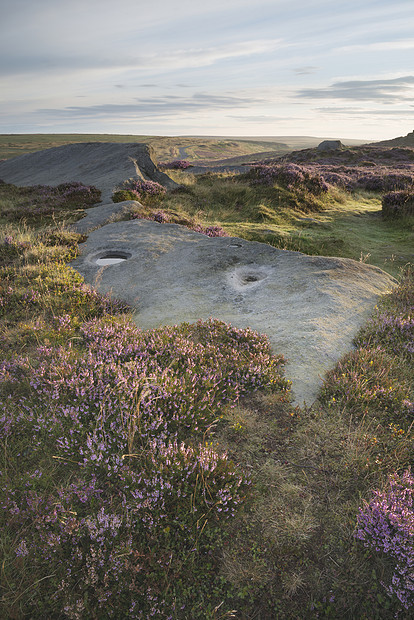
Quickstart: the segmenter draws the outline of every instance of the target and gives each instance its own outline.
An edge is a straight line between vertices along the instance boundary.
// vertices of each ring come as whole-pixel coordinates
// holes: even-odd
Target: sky
[[[0,133],[94,133],[143,135],[266,136],[313,136],[370,140],[380,140],[405,135],[414,130],[414,1],[410,0],[182,0],[175,2],[160,0],[0,0]]]

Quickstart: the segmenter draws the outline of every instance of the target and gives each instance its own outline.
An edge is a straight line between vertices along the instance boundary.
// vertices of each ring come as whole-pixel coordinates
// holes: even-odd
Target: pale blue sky
[[[182,0],[178,2],[153,0],[0,0],[0,133],[48,132],[115,133],[163,135],[212,135],[257,136],[308,135],[326,137],[384,139],[406,134],[414,129],[414,0]]]

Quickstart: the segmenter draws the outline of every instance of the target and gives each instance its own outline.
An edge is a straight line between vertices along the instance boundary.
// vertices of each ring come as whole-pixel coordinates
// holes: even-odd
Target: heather
[[[174,161],[166,162],[159,162],[158,167],[162,170],[184,170],[192,166],[188,160],[172,160]]]
[[[0,187],[1,191],[0,195],[7,195],[2,202],[1,217],[11,221],[20,221],[23,217],[28,221],[42,217],[47,218],[59,214],[68,216],[72,213],[91,206],[100,200],[101,193],[96,187],[86,186],[79,182],[73,182],[63,183],[55,187],[40,185],[32,187],[19,187],[1,182]]]
[[[0,186],[0,200],[10,211],[0,229],[0,368],[2,571],[1,616],[13,618],[227,618],[392,618],[411,614],[412,512],[413,415],[414,389],[412,372],[414,280],[411,268],[399,273],[399,287],[381,300],[355,341],[355,347],[327,376],[315,405],[295,408],[289,403],[289,383],[283,376],[283,351],[271,352],[266,337],[213,320],[144,331],[138,328],[127,305],[93,291],[69,265],[83,237],[69,230],[67,222],[83,214],[84,202],[56,209],[52,216],[30,214],[29,197],[19,195],[20,188]],[[255,233],[261,240],[280,231],[319,231],[313,246],[317,254],[326,235],[337,255],[347,251],[338,241],[346,228],[365,234],[364,216],[344,214],[354,203],[330,188],[318,195],[278,180],[268,184],[223,175],[189,176],[181,189],[136,208],[136,215],[193,227],[218,227],[231,234],[235,219],[246,237]],[[407,227],[366,216],[403,254]],[[370,210],[380,208],[380,196],[364,196]],[[367,235],[364,253],[375,252]],[[310,199],[324,210],[308,211]],[[331,214],[341,207],[343,224]]]
[[[383,554],[386,559],[390,558],[393,565],[393,572],[390,583],[382,583],[390,596],[396,596],[406,611],[414,606],[414,586],[412,575],[414,564],[414,548],[413,544],[414,526],[414,507],[413,502],[414,480],[409,469],[403,472],[401,476],[397,474],[391,475],[384,490],[374,492],[372,499],[364,504],[359,513],[356,535],[357,539],[362,540],[365,546]]]
[[[1,303],[3,360],[0,366],[2,460],[1,485],[4,590],[1,604],[5,616],[60,617],[133,617],[213,617],[214,610],[228,594],[221,578],[217,573],[218,548],[226,536],[223,524],[232,519],[250,491],[250,475],[211,440],[209,431],[221,419],[225,406],[233,406],[244,394],[260,389],[286,394],[290,386],[282,376],[283,357],[272,356],[266,337],[213,320],[143,332],[132,321],[126,306],[88,288],[66,262],[76,255],[79,236],[60,225],[45,227],[40,217],[36,227],[8,225],[2,238]]]
[[[291,163],[286,164],[274,165],[273,166],[262,164],[254,166],[246,174],[246,178],[250,180],[252,184],[273,185],[278,183],[284,187],[291,190],[298,188],[306,190],[311,194],[318,195],[328,192],[328,186],[319,174],[313,174],[304,167]]]
[[[147,204],[153,204],[158,202],[165,195],[166,191],[165,187],[154,181],[138,179],[132,179],[134,180],[125,181],[121,189],[117,190],[114,194],[113,199],[114,202],[119,202],[126,199],[140,200]],[[125,198],[129,195],[132,198]]]
[[[405,217],[414,215],[414,185],[408,190],[393,191],[385,194],[382,199],[382,212],[384,216],[388,218]]]
[[[266,338],[213,321],[143,333],[127,319],[119,320],[109,315],[74,327],[70,316],[54,317],[54,328],[61,334],[79,333],[74,346],[69,338],[64,346],[40,345],[29,355],[16,355],[2,363],[0,373],[3,397],[1,406],[2,438],[13,445],[8,464],[20,464],[12,480],[3,486],[3,527],[9,534],[15,560],[10,559],[10,579],[23,566],[30,565],[38,580],[49,580],[45,586],[55,591],[49,606],[42,600],[42,614],[49,615],[56,604],[64,610],[64,617],[84,617],[86,590],[90,606],[106,617],[118,617],[120,600],[128,617],[169,616],[174,606],[173,599],[157,591],[157,565],[167,561],[172,578],[190,554],[211,554],[215,543],[208,539],[219,523],[231,518],[248,491],[249,477],[227,459],[226,455],[205,442],[205,434],[226,403],[236,401],[244,392],[260,388],[284,389],[288,386],[280,376],[281,358],[272,360]],[[57,484],[50,487],[44,484],[54,466],[43,462],[46,453],[56,461]],[[27,612],[39,614],[37,603],[27,601]],[[30,437],[30,450],[25,441]]]

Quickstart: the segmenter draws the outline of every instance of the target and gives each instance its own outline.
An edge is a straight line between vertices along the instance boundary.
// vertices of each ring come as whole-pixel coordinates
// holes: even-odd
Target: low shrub
[[[365,546],[371,548],[374,552],[382,553],[392,566],[392,575],[389,583],[382,583],[389,595],[395,595],[406,610],[412,608],[414,604],[414,585],[413,581],[414,561],[414,479],[409,469],[400,476],[396,473],[390,476],[386,488],[382,491],[375,491],[373,498],[360,509],[357,521],[356,538],[363,541]]]
[[[358,186],[363,189],[370,191],[383,192],[395,191],[405,189],[413,186],[414,178],[412,174],[396,173],[390,171],[388,174],[379,174],[363,175],[358,181]]]
[[[78,182],[60,184],[56,187],[41,185],[29,187],[18,187],[11,184],[0,184],[0,198],[11,200],[10,206],[2,206],[2,216],[7,217],[10,221],[19,220],[23,218],[32,220],[39,217],[52,216],[57,213],[87,208],[99,202],[101,198],[101,191],[93,186],[86,186]]]
[[[179,223],[196,232],[212,237],[224,237],[228,236],[225,230],[219,226],[206,226],[196,223],[195,218],[191,218],[186,221],[180,219]],[[144,219],[161,223],[168,223],[174,219],[170,214],[163,211],[162,210],[149,212],[144,210],[132,214],[132,219]]]
[[[56,317],[56,326],[70,337],[63,346],[41,345],[31,355],[14,355],[0,365],[0,422],[3,440],[14,447],[9,457],[19,463],[2,482],[2,530],[12,543],[8,551],[7,572],[9,582],[19,579],[21,613],[31,617],[53,617],[57,612],[65,618],[100,617],[169,618],[176,610],[180,617],[202,618],[213,617],[213,608],[223,602],[223,585],[217,572],[222,524],[232,518],[249,490],[249,477],[204,438],[210,426],[220,415],[222,405],[236,401],[242,394],[266,386],[273,391],[289,389],[280,372],[283,359],[273,357],[266,337],[213,320],[143,332],[129,320],[109,316],[82,324],[75,339],[70,317]],[[202,604],[206,578],[210,588],[207,597],[211,615]],[[179,588],[179,609],[175,610],[175,583]],[[160,588],[160,575],[169,580]],[[36,597],[31,595],[35,575]],[[7,593],[3,605],[9,601]]]
[[[322,177],[317,173],[313,173],[301,166],[291,163],[279,165],[268,165],[260,164],[255,166],[246,174],[246,178],[250,179],[252,184],[271,185],[277,183],[288,189],[304,189],[317,196],[328,191],[328,186]]]
[[[173,160],[175,161],[168,162],[164,162],[160,163],[158,167],[161,169],[182,170],[184,170],[192,166],[189,161],[185,160]]]
[[[380,347],[371,348],[367,346],[358,349],[345,356],[332,371],[328,372],[320,395],[321,401],[328,404],[346,406],[351,413],[362,416],[368,413],[385,423],[397,421],[410,424],[414,416],[414,404],[409,397],[410,392],[408,387],[403,385],[395,380],[393,369],[393,358]]]
[[[406,189],[408,190],[392,191],[384,195],[382,202],[382,213],[384,217],[395,218],[414,215],[414,189]]]
[[[152,204],[159,201],[166,193],[166,188],[160,184],[154,181],[137,179],[138,180],[130,180],[124,183],[124,189],[134,192],[133,193],[139,198],[135,198],[147,204]]]
[[[129,200],[139,201],[140,197],[139,193],[133,190],[119,190],[114,193],[112,197],[112,202],[117,203]]]

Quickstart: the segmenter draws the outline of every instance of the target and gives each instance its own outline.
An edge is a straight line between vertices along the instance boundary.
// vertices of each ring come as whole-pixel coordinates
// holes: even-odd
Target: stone
[[[129,215],[134,207],[143,208],[143,207],[138,201],[130,200],[117,203],[112,202],[105,204],[102,203],[95,207],[92,207],[85,210],[85,216],[70,227],[76,232],[83,234],[87,234],[96,229],[101,227],[107,223],[111,223],[120,219],[129,219]]]
[[[249,327],[267,335],[275,354],[282,354],[287,358],[286,377],[292,381],[294,404],[311,404],[316,399],[323,377],[343,355],[351,350],[354,337],[369,316],[380,295],[389,291],[397,284],[393,278],[378,268],[348,259],[313,256],[278,249],[266,244],[235,238],[211,238],[177,225],[141,220],[132,220],[108,224],[90,233],[86,242],[80,245],[81,255],[70,264],[97,290],[127,302],[135,309],[134,320],[143,329],[184,322],[194,322],[200,319],[216,318],[240,328]],[[122,257],[116,264],[102,265],[96,263],[106,257]]]
[[[148,145],[139,143],[106,143],[94,142],[69,144],[19,156],[11,159],[0,162],[0,177],[3,181],[21,186],[30,186],[39,184],[55,186],[65,182],[79,181],[86,185],[93,185],[102,191],[102,202],[110,202],[113,191],[125,181],[131,179],[139,179],[156,181],[170,190],[178,186],[175,182],[157,168],[152,150]]]
[[[317,150],[325,152],[328,151],[335,151],[342,150],[346,147],[342,144],[340,140],[324,140],[326,141],[322,141],[317,147]]]

